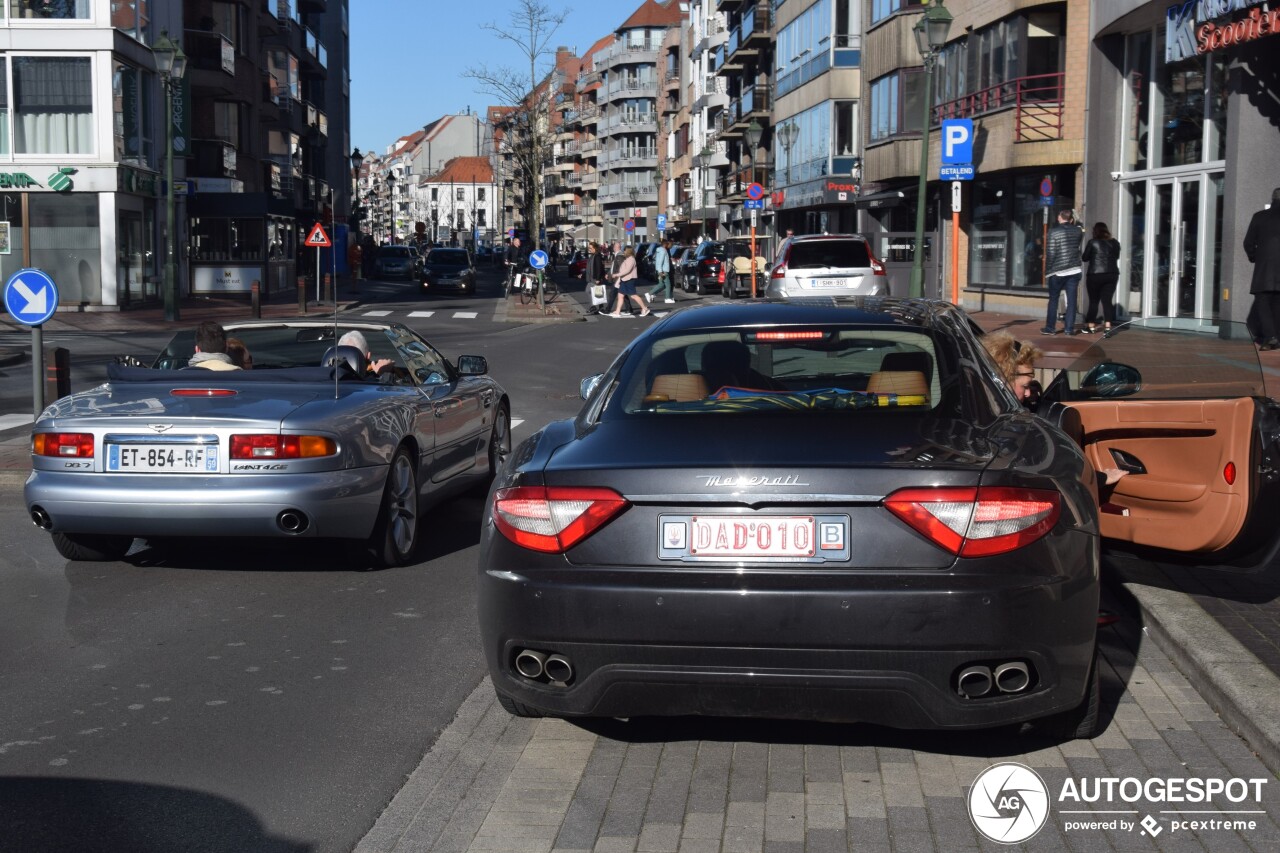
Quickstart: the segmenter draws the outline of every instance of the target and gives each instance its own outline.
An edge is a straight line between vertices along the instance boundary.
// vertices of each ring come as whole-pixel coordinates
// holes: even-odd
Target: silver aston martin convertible
[[[74,560],[108,560],[123,557],[136,537],[330,537],[348,542],[350,555],[385,567],[410,562],[417,542],[420,510],[467,489],[485,489],[510,451],[510,402],[503,388],[488,375],[484,357],[463,355],[454,364],[413,331],[399,324],[317,321],[228,324],[226,333],[242,340],[252,357],[254,369],[225,371],[184,368],[194,349],[193,333],[178,334],[151,367],[110,365],[107,384],[60,399],[48,407],[33,426],[32,471],[23,495],[34,523],[50,532],[59,554]],[[355,330],[365,335],[369,350],[334,345],[344,333]]]

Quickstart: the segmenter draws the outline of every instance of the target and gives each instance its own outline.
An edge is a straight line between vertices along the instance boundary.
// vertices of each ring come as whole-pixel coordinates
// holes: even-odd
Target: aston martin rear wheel
[[[369,543],[379,564],[388,567],[404,565],[411,561],[416,546],[419,522],[419,499],[415,466],[409,450],[402,446],[398,449],[393,457],[387,477],[379,516]]]
[[[54,532],[51,537],[59,554],[66,559],[76,561],[89,561],[98,562],[119,560],[127,553],[133,541],[130,536],[73,534]]]

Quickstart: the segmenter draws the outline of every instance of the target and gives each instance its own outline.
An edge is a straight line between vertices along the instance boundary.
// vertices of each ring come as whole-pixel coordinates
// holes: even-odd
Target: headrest
[[[644,399],[651,402],[672,401],[681,402],[705,399],[709,393],[705,378],[698,374],[660,374],[654,378],[649,395]]]
[[[931,378],[933,369],[931,354],[923,351],[916,351],[912,352],[890,352],[883,357],[880,367],[880,371],[917,371],[924,375],[927,383]]]
[[[930,393],[929,386],[925,379],[923,374],[917,371],[878,371],[870,375],[866,389],[868,393],[906,395],[923,395],[927,400]]]
[[[328,367],[337,365],[347,367],[356,377],[364,377],[366,370],[366,357],[357,347],[344,345],[331,347],[326,350],[321,360],[321,366]]]

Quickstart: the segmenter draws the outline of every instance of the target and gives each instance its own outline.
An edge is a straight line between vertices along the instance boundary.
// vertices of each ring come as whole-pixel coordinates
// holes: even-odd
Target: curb
[[[1143,630],[1201,693],[1230,729],[1243,738],[1272,773],[1280,773],[1280,678],[1233,637],[1187,593],[1153,585],[1162,575],[1139,580],[1134,575],[1151,573],[1152,569],[1134,571],[1131,567],[1117,566],[1123,587],[1138,604],[1143,620]]]

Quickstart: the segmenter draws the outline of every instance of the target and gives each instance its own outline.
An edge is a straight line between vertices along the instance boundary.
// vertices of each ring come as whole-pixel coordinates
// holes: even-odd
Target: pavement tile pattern
[[[489,680],[484,678],[405,786],[356,849],[356,853],[500,851],[506,853],[811,853],[858,851],[1100,850],[1257,851],[1280,849],[1280,784],[1242,740],[1229,729],[1136,621],[1126,619],[1102,632],[1105,733],[1092,741],[1048,742],[1017,733],[910,733],[862,726],[723,720],[570,721],[511,717],[496,703]],[[1097,777],[1264,779],[1261,803],[1212,805],[1263,813],[1215,816],[1253,820],[1254,828],[1173,831],[1170,820],[1215,817],[1166,813],[1191,806],[1163,803],[1058,803],[1064,783]],[[1054,804],[1040,833],[1019,845],[996,844],[980,835],[969,816],[966,799],[976,777],[994,763],[1020,762],[1041,774]],[[1122,811],[1131,825],[1151,814],[1160,830],[1154,839],[1141,828],[1069,829],[1070,820],[1114,820],[1115,814],[1061,814],[1065,811]]]

